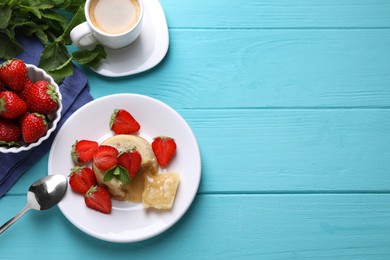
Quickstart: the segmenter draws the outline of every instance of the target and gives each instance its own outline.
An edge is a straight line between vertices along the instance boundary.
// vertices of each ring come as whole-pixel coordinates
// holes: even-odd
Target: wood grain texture
[[[169,0],[162,0],[161,2],[164,8],[168,18],[168,24],[173,28],[179,27],[194,28],[216,28],[220,29],[231,28],[306,28],[347,27],[351,28],[368,27],[383,27],[388,28],[390,25],[390,3],[385,0],[338,0],[316,1],[305,0],[301,1],[279,0],[278,1],[268,0],[260,1],[256,0],[227,2],[222,0],[203,0],[197,1],[185,0],[181,1]]]
[[[390,165],[390,153],[388,147],[390,140],[390,123],[387,110],[301,110],[266,110],[200,111],[188,113],[186,117],[192,125],[200,143],[203,163],[201,192],[238,192],[329,191],[388,191],[390,182],[388,172]]]
[[[259,31],[171,30],[171,44],[169,53],[163,63],[153,70],[141,75],[115,79],[99,76],[92,72],[88,73],[93,95],[98,96],[113,93],[126,92],[139,93],[158,98],[177,109],[206,108],[321,107],[390,107],[390,67],[387,63],[390,59],[390,30],[297,30]]]
[[[320,258],[333,259],[386,259],[390,252],[390,225],[388,220],[390,216],[390,195],[378,195],[242,195],[238,196],[224,195],[199,195],[188,213],[174,226],[162,235],[143,242],[130,244],[119,244],[107,243],[93,239],[75,228],[62,216],[57,207],[44,213],[35,211],[27,213],[24,220],[16,223],[0,237],[2,247],[0,259],[19,259],[28,255],[30,259],[42,259],[42,255],[55,256],[61,260],[63,255],[71,259],[104,259],[104,256],[115,258],[136,258],[155,259],[157,252],[160,258],[181,259],[185,258],[192,259],[259,259],[316,259]],[[0,202],[1,209],[12,209],[14,204],[20,204],[20,198],[6,195]],[[4,220],[3,213],[0,220]],[[57,239],[53,239],[54,233]]]

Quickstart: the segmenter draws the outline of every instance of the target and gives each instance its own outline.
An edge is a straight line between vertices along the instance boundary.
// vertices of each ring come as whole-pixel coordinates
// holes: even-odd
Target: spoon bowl
[[[0,227],[0,234],[2,233],[10,226],[15,222],[30,209],[41,210],[45,210],[50,208],[57,204],[62,199],[66,192],[67,188],[67,178],[62,175],[50,175],[39,179],[32,184],[29,189],[27,193],[27,204],[21,211],[8,221],[4,225]]]

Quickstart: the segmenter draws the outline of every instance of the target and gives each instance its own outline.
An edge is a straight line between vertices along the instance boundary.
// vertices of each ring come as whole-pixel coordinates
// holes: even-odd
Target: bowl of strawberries
[[[49,137],[55,130],[61,117],[62,105],[62,96],[56,83],[52,77],[43,70],[34,65],[28,64],[19,59],[11,59],[0,65],[0,152],[5,153],[17,153],[29,150],[34,147],[38,146]]]

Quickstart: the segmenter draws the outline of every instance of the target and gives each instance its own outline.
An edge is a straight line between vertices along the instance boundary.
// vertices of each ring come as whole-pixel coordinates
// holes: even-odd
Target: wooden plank
[[[168,25],[172,28],[182,27],[191,28],[280,28],[347,27],[355,28],[364,27],[390,27],[390,3],[385,0],[339,0],[317,1],[304,0],[300,1],[280,0],[276,1],[270,0],[254,0],[242,2],[238,1],[227,2],[222,0],[215,0],[211,1],[205,0],[194,1],[186,0],[181,1],[167,0],[162,0],[161,2],[168,18]]]
[[[177,109],[202,108],[309,107],[390,107],[390,47],[390,30],[262,30],[258,31],[248,30],[221,31],[209,30],[200,31],[188,30],[172,30],[170,51],[164,61],[155,69],[133,77],[113,78],[102,77],[93,72],[88,73],[92,94],[96,97],[113,93],[130,92],[143,94],[158,98]]]
[[[192,126],[199,141],[203,160],[201,192],[242,192],[325,191],[343,191],[390,190],[390,185],[390,152],[388,148],[390,141],[390,121],[389,110],[298,110],[229,110],[185,111],[184,116]]]
[[[1,257],[5,259],[19,259],[28,255],[33,257],[66,255],[70,259],[94,258],[98,259],[111,258],[126,258],[130,255],[134,258],[155,258],[156,252],[171,259],[180,259],[184,257],[192,259],[223,259],[227,258],[256,259],[260,258],[283,259],[293,258],[328,259],[386,259],[390,253],[390,210],[388,206],[390,202],[390,194],[346,194],[342,195],[242,195],[238,196],[224,195],[199,195],[187,214],[174,226],[161,236],[142,242],[131,244],[115,244],[99,241],[83,233],[70,224],[56,207],[46,212],[30,212],[0,236],[1,246]],[[0,208],[6,208],[8,213],[19,209],[21,196],[7,196],[0,200]],[[1,215],[0,221],[6,220],[9,216]]]
[[[191,126],[198,140],[202,157],[202,178],[200,188],[200,193],[235,192],[265,193],[272,192],[305,192],[386,191],[390,190],[390,118],[388,109],[309,109],[242,109],[240,110],[178,110]],[[15,194],[23,194],[33,180],[45,174],[44,170],[47,166],[47,160],[43,159],[21,179],[10,193]]]

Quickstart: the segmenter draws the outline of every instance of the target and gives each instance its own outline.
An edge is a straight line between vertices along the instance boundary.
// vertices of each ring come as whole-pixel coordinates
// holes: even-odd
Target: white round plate
[[[154,67],[164,58],[167,52],[169,44],[169,37],[168,28],[164,12],[159,0],[144,0],[144,15],[143,26],[140,35],[135,42],[128,46],[120,49],[110,49],[106,48],[107,58],[103,60],[100,66],[96,69],[94,71],[99,74],[110,77],[117,77],[135,74],[145,71]]]
[[[139,135],[150,142],[157,136],[163,135],[173,137],[177,144],[176,154],[166,170],[179,173],[180,181],[173,208],[169,210],[144,210],[142,203],[135,203],[113,200],[113,209],[111,214],[104,214],[88,208],[84,203],[83,196],[68,189],[63,199],[59,204],[60,209],[67,219],[82,231],[98,239],[114,242],[134,242],[144,240],[157,235],[166,230],[177,222],[189,208],[197,192],[201,176],[201,161],[199,148],[194,134],[183,118],[172,108],[160,101],[149,97],[135,94],[116,94],[97,99],[86,104],[69,117],[58,133],[52,145],[49,156],[48,169],[48,175],[60,174],[68,176],[72,167],[74,167],[70,154],[72,144],[77,140],[86,139],[98,141],[99,143],[113,135],[109,128],[109,122],[111,114],[115,108],[127,109],[141,125]]]

